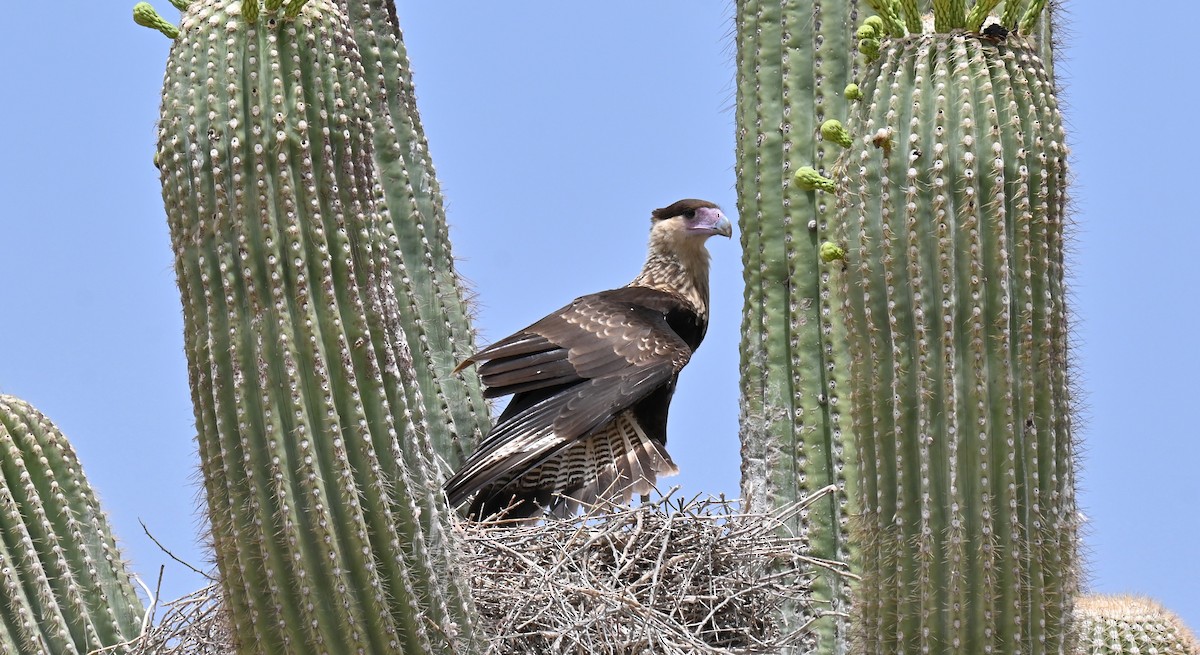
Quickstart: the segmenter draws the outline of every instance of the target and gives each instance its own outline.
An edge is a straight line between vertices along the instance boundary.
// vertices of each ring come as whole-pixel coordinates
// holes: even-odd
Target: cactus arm
[[[751,507],[762,510],[787,505],[832,483],[839,491],[822,500],[790,528],[810,541],[817,556],[846,561],[851,557],[842,532],[854,483],[842,460],[854,448],[839,420],[839,378],[845,375],[836,313],[831,311],[829,267],[821,261],[817,231],[833,209],[830,178],[840,147],[817,137],[823,121],[846,116],[845,88],[851,80],[851,45],[854,32],[854,4],[841,1],[766,3],[738,2],[737,176],[746,287],[742,334],[742,490]],[[823,653],[843,652],[847,646],[844,614],[848,601],[847,580],[832,574],[813,581],[814,594],[827,614],[803,617],[790,610],[781,619],[786,630],[815,619],[816,648]]]
[[[741,325],[742,343],[739,349],[742,401],[740,405],[742,494],[744,498],[760,498],[766,494],[770,442],[765,431],[767,423],[762,403],[754,399],[766,397],[766,367],[762,343],[764,313],[750,310],[764,305],[765,282],[761,268],[745,266],[743,271],[745,286],[745,305]],[[737,2],[735,19],[739,36],[736,59],[738,81],[754,79],[761,47],[759,27],[761,6],[756,2]],[[758,97],[759,87],[745,90],[739,85],[739,100],[736,104],[736,148],[739,153],[755,148],[761,122],[762,104]],[[746,217],[747,210],[756,212],[749,220],[740,220],[739,234],[743,253],[762,252],[764,220],[761,201],[751,204],[742,202],[742,187],[738,188],[739,215]],[[737,157],[737,180],[748,185],[747,193],[759,193],[763,171],[761,164],[756,157]]]
[[[84,653],[103,648],[117,649],[140,633],[141,605],[98,502],[68,441],[46,417],[22,400],[0,394],[0,564],[0,584],[5,602],[0,603],[0,644],[9,652],[32,653]]]
[[[456,365],[475,352],[474,339],[462,282],[455,269],[442,196],[417,108],[411,71],[393,0],[339,0],[350,20],[360,50],[367,79],[378,81],[375,90],[385,111],[374,112],[374,153],[383,192],[392,217],[397,254],[393,280],[420,392],[420,403],[426,416],[434,449],[452,469],[458,467],[490,427],[490,417],[477,376],[453,374]]]

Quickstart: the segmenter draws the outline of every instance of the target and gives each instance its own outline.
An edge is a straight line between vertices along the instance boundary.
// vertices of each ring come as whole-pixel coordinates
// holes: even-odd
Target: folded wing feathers
[[[673,378],[687,362],[693,350],[666,323],[665,312],[680,300],[663,292],[630,287],[579,298],[570,305],[467,359],[460,368],[477,362],[488,396],[519,395],[470,460],[445,485],[453,506],[480,492],[472,506],[497,508],[513,497],[544,505],[554,514],[569,514],[580,504],[608,500],[628,502],[633,495],[647,495],[659,476],[678,472],[661,442],[647,435],[630,409]]]

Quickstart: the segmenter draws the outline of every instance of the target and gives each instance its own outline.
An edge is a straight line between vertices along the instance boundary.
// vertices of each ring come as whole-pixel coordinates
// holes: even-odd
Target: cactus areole
[[[856,140],[835,169],[839,210],[825,238],[845,248],[845,260],[836,267],[851,354],[852,426],[857,439],[860,510],[856,536],[862,548],[862,580],[854,611],[863,653],[1059,653],[1069,650],[1067,624],[1075,587],[1074,450],[1068,376],[1063,234],[1067,153],[1053,86],[1031,42],[1015,35],[1002,40],[960,32],[883,39],[879,55],[858,80],[863,99],[853,106],[847,128]]]
[[[457,570],[445,503],[428,439],[411,400],[415,382],[394,289],[392,229],[373,161],[371,108],[376,106],[344,15],[331,1],[198,0],[188,6],[167,64],[157,156],[184,310],[185,342],[212,538],[239,653],[460,653],[480,651],[465,579]]]

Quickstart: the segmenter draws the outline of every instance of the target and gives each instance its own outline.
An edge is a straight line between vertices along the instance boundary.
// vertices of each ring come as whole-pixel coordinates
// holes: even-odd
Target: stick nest
[[[803,642],[807,636],[806,625],[783,630],[778,623],[779,610],[788,602],[792,615],[814,616],[814,609],[802,606],[815,567],[837,566],[805,557],[800,539],[788,536],[787,523],[815,497],[779,513],[757,514],[742,512],[732,500],[673,500],[671,495],[636,507],[595,508],[576,518],[550,520],[534,525],[499,521],[483,523],[459,522],[455,528],[462,546],[461,560],[470,575],[483,633],[489,637],[491,654],[594,653],[617,654],[778,653],[784,646]],[[232,635],[220,599],[218,584],[167,604],[163,618],[137,641],[136,655],[232,655]]]

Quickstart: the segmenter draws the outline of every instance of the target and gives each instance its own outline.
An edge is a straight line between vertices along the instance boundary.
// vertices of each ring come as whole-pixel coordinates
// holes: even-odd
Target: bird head
[[[713,235],[732,236],[732,224],[715,203],[696,199],[685,199],[653,211],[648,256],[642,272],[631,284],[665,290],[687,296],[699,313],[706,314],[708,301],[709,254],[705,246],[707,239]]]
[[[653,211],[650,241],[650,250],[664,255],[673,253],[687,269],[698,266],[697,271],[703,271],[706,276],[708,253],[703,244],[713,235],[732,236],[732,225],[718,206],[710,201],[694,199],[684,199]]]
[[[696,239],[701,243],[709,237],[715,235],[731,237],[732,227],[730,222],[717,205],[708,201],[695,199],[683,199],[663,208],[652,211],[652,234],[668,237],[673,241],[681,239]]]

